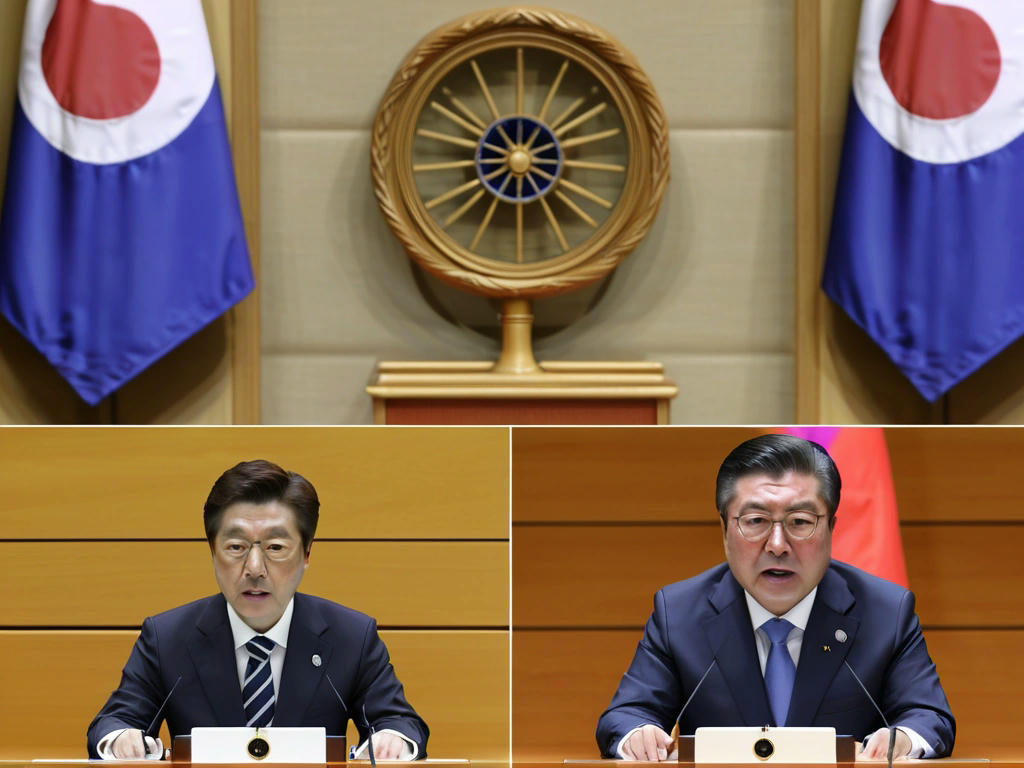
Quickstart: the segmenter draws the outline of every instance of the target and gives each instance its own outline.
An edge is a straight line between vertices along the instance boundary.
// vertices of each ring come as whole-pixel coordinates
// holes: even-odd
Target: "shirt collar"
[[[231,604],[227,603],[227,611],[235,649],[241,648],[254,637],[260,634],[246,624],[233,608]],[[261,634],[286,649],[293,611],[294,597],[292,597],[278,622],[266,632]]]
[[[818,587],[816,585],[810,593],[780,618],[785,619],[802,631],[806,628]],[[744,590],[747,605],[752,625],[755,630],[759,629],[764,622],[776,617],[775,615],[760,605],[750,593]]]

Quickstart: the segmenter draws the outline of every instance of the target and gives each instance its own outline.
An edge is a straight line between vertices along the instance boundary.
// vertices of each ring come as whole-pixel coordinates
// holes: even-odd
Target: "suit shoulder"
[[[335,602],[319,597],[301,593],[295,593],[296,609],[320,617],[329,625],[333,627],[340,627],[353,631],[365,631],[371,625],[376,625],[376,620],[369,615]]]
[[[160,626],[188,623],[194,624],[197,619],[208,611],[216,609],[218,605],[222,608],[226,604],[222,594],[212,595],[150,616],[147,621],[153,622]]]
[[[667,602],[690,601],[705,597],[719,584],[729,571],[728,563],[722,563],[708,570],[687,579],[670,584],[660,588],[659,593]]]
[[[851,592],[858,601],[871,600],[876,605],[880,602],[890,603],[897,607],[911,591],[900,585],[878,577],[852,565],[833,559],[828,569],[843,579]]]

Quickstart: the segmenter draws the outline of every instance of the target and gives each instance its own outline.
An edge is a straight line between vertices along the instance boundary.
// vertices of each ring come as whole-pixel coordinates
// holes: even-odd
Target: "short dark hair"
[[[204,524],[207,538],[212,550],[219,527],[223,510],[232,504],[242,502],[261,504],[277,501],[288,506],[294,512],[304,551],[309,551],[317,526],[319,514],[319,500],[313,485],[299,474],[285,470],[270,461],[260,459],[242,462],[224,472],[213,485],[204,506]]]
[[[727,507],[735,496],[735,485],[741,477],[756,474],[763,474],[776,479],[791,471],[816,477],[819,485],[819,496],[827,509],[830,521],[834,518],[840,501],[841,481],[838,469],[826,450],[816,442],[785,434],[768,434],[749,439],[733,449],[723,462],[718,473],[716,483],[716,507],[724,521]]]

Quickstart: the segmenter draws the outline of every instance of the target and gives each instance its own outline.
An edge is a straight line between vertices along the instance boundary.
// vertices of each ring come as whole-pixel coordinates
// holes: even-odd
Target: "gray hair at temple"
[[[720,467],[716,482],[716,507],[724,522],[727,509],[735,494],[736,483],[742,477],[756,474],[779,478],[789,471],[817,477],[819,485],[819,497],[827,509],[830,522],[834,517],[840,501],[841,481],[838,469],[826,450],[816,442],[785,434],[769,434],[753,438],[742,443],[732,450]]]

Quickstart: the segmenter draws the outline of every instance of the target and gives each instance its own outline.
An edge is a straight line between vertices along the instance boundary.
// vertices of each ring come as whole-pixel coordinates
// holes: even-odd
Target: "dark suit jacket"
[[[940,757],[951,753],[956,726],[916,617],[914,595],[906,589],[834,560],[819,585],[802,642],[787,726],[834,726],[838,733],[863,738],[884,724],[843,662],[847,660],[893,724],[909,727],[921,735]],[[669,733],[685,701],[714,658],[716,663],[680,721],[680,734],[692,734],[698,726],[761,726],[773,723],[744,593],[725,562],[693,578],[667,586],[656,594],[653,612],[632,663],[597,727],[597,740],[603,756],[613,757],[621,737],[640,724],[654,723]],[[836,630],[846,632],[846,642],[837,642]]]
[[[392,728],[418,744],[418,757],[425,757],[428,727],[407,702],[373,618],[326,600],[297,593],[275,709],[274,726],[325,726],[329,735],[344,735],[349,717],[356,723],[362,740],[368,735],[361,712],[377,730]],[[146,619],[122,675],[121,682],[89,727],[87,737],[89,756],[96,759],[98,741],[106,734],[121,728],[147,728],[179,675],[181,680],[164,713],[171,736],[190,733],[193,726],[245,726],[245,721],[233,639],[223,595],[215,595]],[[324,675],[327,670],[350,711],[343,710]],[[322,666],[312,664],[313,654],[321,656]]]

